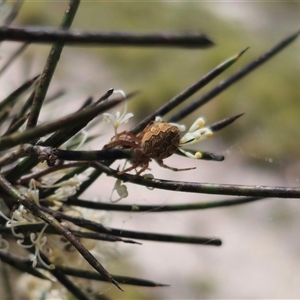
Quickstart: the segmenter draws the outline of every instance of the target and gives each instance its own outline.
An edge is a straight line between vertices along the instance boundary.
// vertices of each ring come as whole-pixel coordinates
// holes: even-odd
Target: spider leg
[[[105,145],[104,145],[103,149],[112,148],[116,146],[122,146],[135,148],[136,147],[140,144],[140,139],[135,136],[132,132],[128,131],[124,131],[114,136],[111,142]]]
[[[143,140],[142,139],[145,134],[154,123],[155,122],[154,120],[152,121],[142,130],[138,136],[139,140]]]
[[[149,165],[149,162],[145,163],[145,164],[136,174],[134,178],[141,174],[143,172],[147,170]]]
[[[168,166],[163,163],[163,160],[155,160],[158,164],[160,166],[171,170],[176,172],[180,171],[184,171],[196,169],[196,167],[188,168],[176,168]]]
[[[125,133],[134,141],[138,144],[142,143],[140,142],[142,141],[131,132],[129,131],[125,131],[124,133],[123,131],[123,135]]]
[[[112,147],[119,146],[124,146],[131,147],[133,148],[137,146],[136,143],[124,140],[119,140],[121,139],[117,140],[116,140],[109,143],[105,145],[104,145],[103,149],[114,148]]]
[[[138,167],[141,163],[142,162],[136,162],[136,163],[132,165],[132,166],[125,169],[117,173],[117,175],[121,175],[130,171]]]
[[[133,179],[134,179],[147,169],[149,165],[149,162],[145,163],[146,162],[138,162],[134,164],[130,167],[117,173],[117,175],[121,175],[130,171],[137,168],[140,165],[144,163],[143,167],[134,175]]]

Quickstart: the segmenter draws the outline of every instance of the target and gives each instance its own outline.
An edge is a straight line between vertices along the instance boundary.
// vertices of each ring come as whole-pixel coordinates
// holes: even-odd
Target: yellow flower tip
[[[213,136],[213,132],[211,131],[209,131],[205,133],[206,138],[209,138]]]
[[[195,155],[196,160],[197,159],[201,159],[202,157],[202,153],[200,152],[196,152]]]
[[[199,118],[197,122],[197,124],[200,128],[204,126],[205,124],[205,122],[203,118]]]
[[[47,267],[52,270],[55,269],[55,265],[53,264],[51,264]]]

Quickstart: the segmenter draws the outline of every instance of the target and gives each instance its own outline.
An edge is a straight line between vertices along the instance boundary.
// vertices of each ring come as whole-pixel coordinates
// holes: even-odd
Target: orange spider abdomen
[[[180,134],[178,128],[168,123],[162,122],[154,122],[152,126],[145,132],[142,138],[141,145],[144,153],[147,157],[158,160],[161,160],[170,156],[175,153],[178,148],[180,141]]]

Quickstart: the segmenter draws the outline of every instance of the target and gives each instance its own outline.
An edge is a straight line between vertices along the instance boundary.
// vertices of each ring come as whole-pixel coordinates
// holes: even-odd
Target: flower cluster
[[[89,179],[88,174],[92,171],[88,170],[86,171],[88,172],[82,172],[81,174],[77,175],[77,174],[73,177],[67,180],[59,182],[60,183],[50,185],[44,184],[41,185],[42,188],[57,188],[53,194],[47,197],[48,200],[57,201],[65,201],[70,197],[72,196],[79,190],[81,183]]]
[[[28,248],[35,247],[35,252],[31,259],[33,263],[32,266],[35,267],[38,261],[47,268],[52,269],[56,267],[52,264],[49,265],[44,262],[41,256],[41,252],[44,248],[49,256],[52,250],[47,243],[48,238],[45,232],[48,225],[30,213],[23,205],[19,205],[17,209],[13,211],[12,215],[10,219],[0,210],[0,215],[7,221],[5,226],[11,228],[12,233],[17,239],[17,244],[24,248]],[[70,196],[74,195],[79,188],[81,183],[89,178],[87,174],[84,172],[79,175],[76,175],[69,179],[56,184],[39,184],[40,188],[57,188],[52,195],[51,195],[46,199],[58,202],[66,200]],[[35,180],[31,179],[29,183],[29,188],[19,187],[20,191],[24,193],[27,198],[33,201],[40,206],[39,191]],[[24,244],[25,240],[25,237],[23,233],[17,233],[16,228],[23,225],[27,225],[30,224],[44,224],[42,230],[37,234],[33,232],[29,235],[30,243]],[[1,238],[2,251],[8,249],[8,242]],[[45,182],[48,181],[47,177],[53,174],[44,177]]]
[[[204,119],[200,117],[200,118],[196,119],[196,120],[189,129],[187,133],[180,139],[179,150],[188,157],[191,158],[201,159],[203,157],[202,156],[201,152],[196,152],[195,154],[191,154],[190,152],[184,150],[183,148],[184,146],[194,144],[202,141],[207,138],[213,137],[213,133],[208,127],[204,127],[205,123]]]
[[[48,234],[46,231],[48,224],[31,214],[23,205],[19,205],[12,213],[11,218],[8,218],[0,209],[0,214],[6,221],[5,226],[10,228],[13,235],[17,240],[16,244],[20,247],[25,249],[34,248],[33,253],[29,255],[32,262],[32,267],[36,267],[39,263],[47,269],[54,269],[56,265],[81,268],[89,270],[90,266],[73,247],[70,247],[70,243],[64,238],[59,235]],[[56,209],[62,208],[64,200],[73,195],[79,188],[81,183],[89,178],[89,170],[57,184],[51,184],[51,181],[57,181],[59,177],[65,175],[61,172],[54,172],[58,174],[47,175],[42,178],[41,183],[37,183],[34,179],[31,179],[27,189],[20,185],[19,190],[29,199],[40,205],[40,199],[39,195],[42,188],[58,188],[47,199],[55,203],[61,203],[61,205],[56,205]],[[97,211],[96,215],[94,210],[78,207],[74,208],[64,206],[63,209],[65,214],[76,217],[83,217],[106,225],[110,219],[110,215],[106,212]],[[103,262],[113,254],[111,244],[103,243],[85,239],[81,241],[87,249],[97,258]],[[22,233],[17,231],[21,226],[31,224],[42,225],[41,229],[38,233],[32,232],[27,237]],[[52,293],[55,288],[55,282],[45,285],[42,280],[31,277],[32,283],[41,281],[41,288],[44,293]],[[9,251],[9,242],[0,235],[0,251]],[[81,227],[77,226],[70,222],[65,222],[67,227],[71,230],[83,231]],[[43,259],[42,252],[52,263],[48,264]],[[79,278],[75,280],[77,284],[87,284]],[[68,254],[68,260],[65,259]],[[97,288],[93,285],[93,289]]]
[[[7,220],[6,227],[11,228],[12,233],[17,239],[17,244],[24,248],[28,248],[35,247],[35,254],[31,257],[31,261],[33,262],[32,266],[35,267],[38,261],[47,268],[52,269],[56,267],[52,264],[48,265],[48,264],[44,262],[42,258],[40,253],[47,242],[47,237],[43,234],[48,225],[41,221],[26,210],[23,205],[19,205],[19,206],[13,213],[11,219],[10,219],[3,214],[0,209],[0,214],[3,218]],[[31,244],[24,244],[25,238],[24,233],[16,233],[16,227],[24,225],[29,224],[44,224],[43,229],[36,235],[33,231],[30,235]]]

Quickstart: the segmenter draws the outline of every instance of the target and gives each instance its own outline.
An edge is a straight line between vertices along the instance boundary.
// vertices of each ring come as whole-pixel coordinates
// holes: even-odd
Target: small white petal
[[[178,130],[182,132],[186,130],[186,126],[181,124],[173,123],[168,123],[172,125],[172,126],[176,126],[174,127],[178,128]]]
[[[184,150],[180,148],[178,149],[185,155],[190,158],[197,159],[201,159],[202,157],[202,156],[201,152],[197,152],[194,154],[193,154],[190,152]]]
[[[134,114],[132,113],[128,113],[123,117],[122,122],[123,123],[127,123],[130,118],[134,116]]]
[[[202,128],[192,133],[187,133],[182,137],[180,141],[180,145],[188,145],[197,143],[203,140],[212,136],[213,134],[213,133],[210,129],[206,128]]]
[[[193,132],[199,128],[203,127],[205,124],[205,122],[203,118],[201,117],[197,119],[195,119],[197,120],[193,123],[188,132]]]
[[[193,154],[180,148],[178,149],[186,156],[190,158],[195,158]]]
[[[103,113],[103,120],[107,123],[111,123],[109,122],[115,123],[115,117],[112,115],[108,113]]]
[[[186,133],[180,140],[180,145],[188,143],[194,140],[195,139],[195,135],[191,133]]]
[[[120,112],[118,110],[116,113],[116,117],[115,118],[116,120],[120,119]]]

